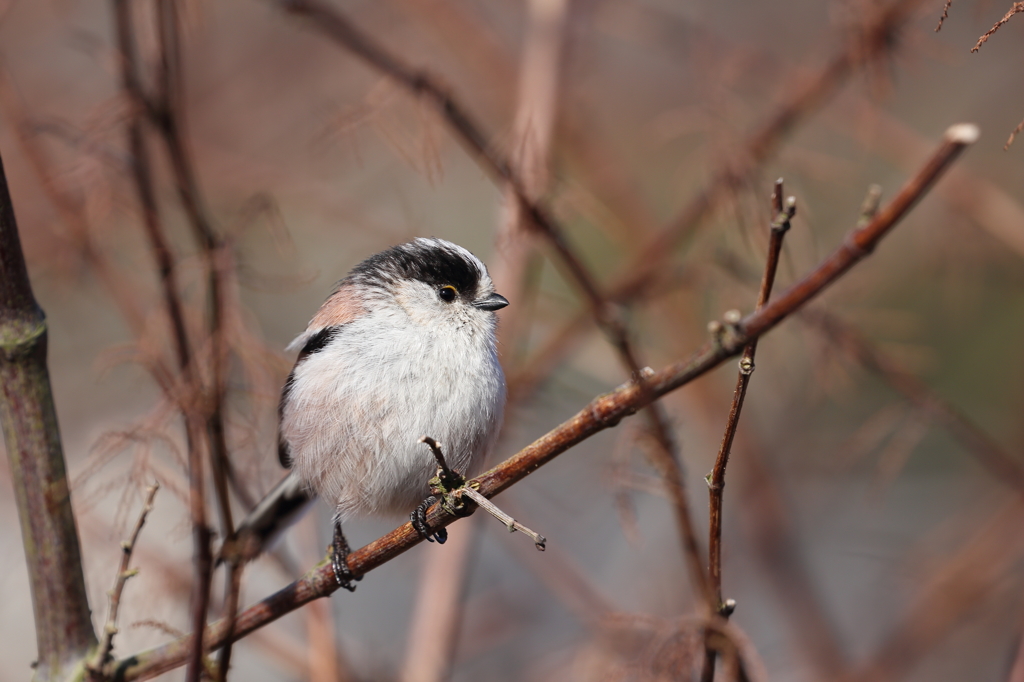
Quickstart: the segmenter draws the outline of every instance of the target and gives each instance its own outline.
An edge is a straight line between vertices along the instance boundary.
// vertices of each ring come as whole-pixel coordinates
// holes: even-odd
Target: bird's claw
[[[334,522],[334,536],[331,550],[332,564],[334,574],[339,586],[351,592],[355,591],[354,581],[358,582],[362,579],[362,575],[356,575],[348,566],[347,558],[351,551],[349,546],[341,530],[340,522]]]
[[[411,522],[413,527],[421,537],[429,542],[433,542],[436,540],[438,544],[444,544],[448,537],[447,528],[441,528],[436,531],[432,531],[429,526],[426,519],[426,513],[430,506],[437,502],[438,498],[434,495],[430,495],[422,501],[410,515]]]

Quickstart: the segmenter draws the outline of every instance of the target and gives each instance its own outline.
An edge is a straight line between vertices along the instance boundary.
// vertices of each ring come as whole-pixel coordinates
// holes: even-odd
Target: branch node
[[[862,227],[872,221],[877,214],[879,209],[882,195],[882,189],[880,185],[872,184],[869,187],[866,195],[861,205],[858,223],[858,227]]]
[[[719,320],[712,320],[707,324],[707,329],[712,338],[713,343],[718,347],[722,347],[722,337],[724,333],[724,326]]]
[[[739,361],[739,372],[745,376],[749,376],[754,372],[755,366],[752,358],[745,356]]]
[[[710,471],[704,476],[704,480],[710,491],[719,491],[724,488],[724,480],[719,482],[715,480],[714,471]]]
[[[424,435],[418,441],[424,443],[429,447],[437,463],[438,467],[436,476],[428,481],[431,493],[440,497],[441,509],[454,516],[466,516],[472,511],[466,509],[465,503],[454,493],[466,485],[465,478],[455,471],[449,468],[443,453],[441,443],[429,436]]]
[[[796,212],[796,198],[793,196],[788,196],[784,203],[780,202],[781,205],[775,217],[770,226],[771,231],[777,233],[785,233],[790,229],[792,220]]]

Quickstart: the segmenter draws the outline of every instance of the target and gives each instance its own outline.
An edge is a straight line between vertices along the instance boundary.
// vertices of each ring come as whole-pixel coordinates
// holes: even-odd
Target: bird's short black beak
[[[493,293],[485,299],[474,301],[472,305],[479,309],[489,311],[496,311],[509,305],[509,301],[502,296],[496,293]]]

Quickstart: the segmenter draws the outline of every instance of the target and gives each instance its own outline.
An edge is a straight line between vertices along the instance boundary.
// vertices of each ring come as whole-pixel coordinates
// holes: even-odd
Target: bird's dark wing
[[[296,362],[284,385],[279,403],[279,425],[283,414],[285,405],[289,399],[294,385],[296,369],[311,355],[321,351],[343,329],[344,325],[336,325],[323,328],[310,337],[298,355]],[[281,436],[279,428],[278,454],[281,465],[286,468],[291,468],[292,460],[288,444]]]

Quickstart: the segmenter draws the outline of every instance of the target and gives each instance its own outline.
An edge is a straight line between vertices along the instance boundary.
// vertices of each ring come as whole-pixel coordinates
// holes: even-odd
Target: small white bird
[[[345,277],[288,349],[301,349],[282,392],[279,411],[279,454],[282,464],[293,469],[238,527],[246,556],[253,556],[317,494],[335,505],[334,568],[340,585],[352,591],[355,577],[347,566],[348,547],[340,523],[354,516],[408,513],[430,494],[428,481],[436,473],[436,463],[420,439],[427,435],[443,444],[449,467],[463,474],[470,473],[493,446],[501,424],[506,393],[504,377],[496,352],[496,312],[509,302],[497,293],[483,263],[464,248],[440,239],[420,238],[366,258]],[[430,530],[414,516],[414,526],[429,540]],[[435,536],[442,543],[446,536],[442,528]]]

